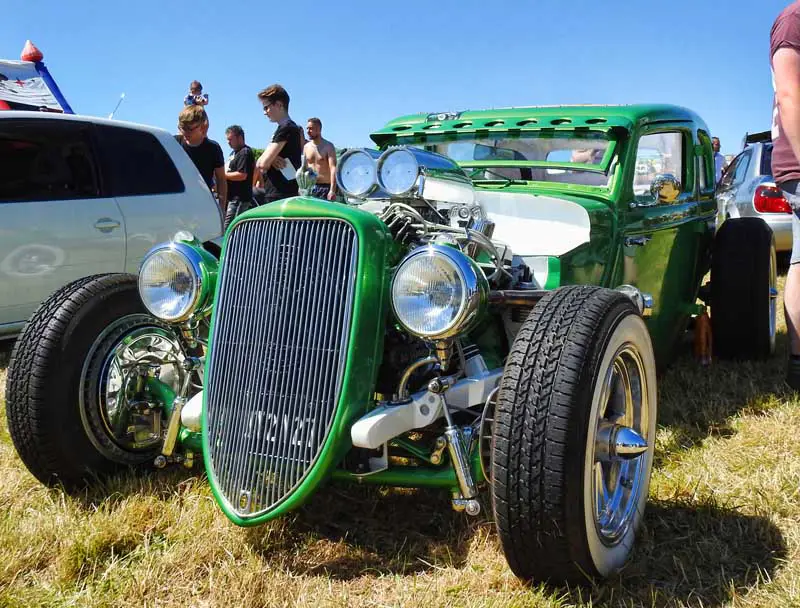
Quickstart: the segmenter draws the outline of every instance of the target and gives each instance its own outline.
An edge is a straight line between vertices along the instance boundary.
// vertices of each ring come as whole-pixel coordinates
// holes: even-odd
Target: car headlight
[[[339,161],[337,171],[337,181],[340,188],[345,194],[354,197],[366,197],[377,187],[375,159],[380,155],[377,151],[366,149],[354,149],[346,152]]]
[[[157,246],[149,251],[141,263],[138,282],[140,296],[146,308],[159,319],[170,322],[178,322],[186,320],[196,311],[206,304],[216,276],[216,268],[209,268],[209,262],[203,254],[194,247],[184,242],[172,242]]]
[[[480,316],[485,307],[488,290],[488,284],[482,272],[473,261],[459,250],[445,245],[432,244],[413,251],[405,258],[396,271],[392,283],[392,305],[396,318],[409,333],[428,340],[438,340],[452,337],[467,330]]]
[[[389,150],[382,155],[378,162],[378,181],[382,189],[391,195],[402,195],[411,191],[416,184],[420,171],[420,166],[414,154],[406,148],[397,148]]]

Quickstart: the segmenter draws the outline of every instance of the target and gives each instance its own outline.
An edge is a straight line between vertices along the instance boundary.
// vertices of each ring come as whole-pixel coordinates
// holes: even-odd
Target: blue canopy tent
[[[28,40],[22,52],[20,61],[6,60],[0,60],[0,109],[46,111],[74,114],[73,110],[66,100],[43,62],[43,54]]]

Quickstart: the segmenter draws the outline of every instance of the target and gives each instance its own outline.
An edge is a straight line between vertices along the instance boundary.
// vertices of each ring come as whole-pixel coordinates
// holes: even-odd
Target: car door
[[[0,336],[18,331],[40,303],[60,287],[76,279],[93,274],[123,271],[125,256],[125,233],[122,215],[114,199],[103,194],[87,123],[54,119],[2,119],[0,123]]]
[[[736,206],[734,204],[735,199],[734,180],[736,174],[736,170],[742,158],[742,153],[732,160],[730,164],[725,170],[716,188],[716,197],[720,223],[731,216],[731,209]],[[734,213],[738,212],[735,208]]]
[[[627,206],[622,237],[624,283],[631,284],[653,297],[653,309],[648,324],[659,360],[663,362],[669,358],[678,335],[684,330],[678,322],[686,316],[686,307],[694,301],[696,286],[695,275],[700,263],[699,256],[713,226],[715,210],[709,172],[707,192],[702,192],[696,183],[695,152],[696,143],[692,132],[687,126],[665,127],[644,131],[635,143],[635,162],[632,181],[633,199]],[[659,200],[651,194],[651,185],[665,175],[674,177],[679,185],[666,200]]]
[[[753,215],[754,210],[752,204],[752,192],[749,188],[753,171],[752,170],[753,148],[748,148],[740,154],[739,159],[733,175],[732,192],[732,204],[734,208],[730,208],[730,217],[740,217],[749,215]]]
[[[165,133],[156,133],[120,125],[96,124],[93,131],[98,148],[102,151],[102,171],[110,191],[114,195],[124,217],[127,233],[126,271],[137,273],[142,258],[154,245],[170,240],[178,230],[189,231],[203,241],[221,235],[221,219],[219,206],[189,158],[172,137]],[[165,145],[175,147],[178,161],[184,161],[186,166],[182,175],[188,177],[185,182],[171,155],[165,150]]]

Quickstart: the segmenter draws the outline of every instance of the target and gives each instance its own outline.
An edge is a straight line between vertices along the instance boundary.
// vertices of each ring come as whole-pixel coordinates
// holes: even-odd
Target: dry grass
[[[800,606],[800,401],[782,386],[786,331],[782,324],[778,358],[766,364],[720,364],[701,370],[685,355],[662,378],[657,457],[644,533],[631,562],[620,577],[595,588],[524,587],[507,571],[491,522],[451,513],[446,497],[436,492],[387,490],[330,486],[298,514],[256,529],[237,529],[218,511],[200,471],[124,477],[75,498],[41,486],[24,469],[11,446],[2,409],[0,427],[0,606],[163,606],[234,607],[314,605],[331,606]],[[0,349],[0,370],[7,365],[8,354]],[[5,386],[5,371],[0,371],[0,396]]]

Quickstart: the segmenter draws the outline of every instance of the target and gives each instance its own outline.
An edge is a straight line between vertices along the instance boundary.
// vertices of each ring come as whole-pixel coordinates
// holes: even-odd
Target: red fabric
[[[780,184],[787,181],[800,179],[800,161],[796,158],[788,140],[784,135],[776,100],[774,98],[773,103],[772,137],[773,141],[772,172],[776,183]],[[784,9],[775,21],[770,34],[770,62],[771,68],[773,55],[781,48],[790,48],[800,52],[800,1],[796,1]]]
[[[0,110],[11,110],[11,108],[5,101],[1,100],[0,101]]]
[[[22,61],[38,62],[43,60],[43,55],[41,51],[28,39],[22,51],[20,56]]]

